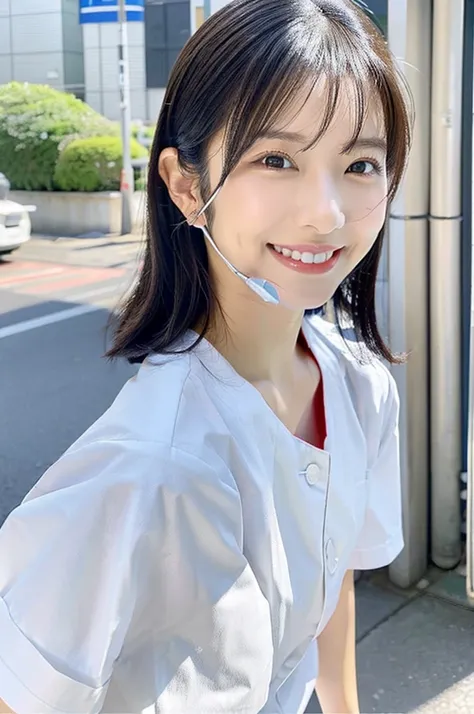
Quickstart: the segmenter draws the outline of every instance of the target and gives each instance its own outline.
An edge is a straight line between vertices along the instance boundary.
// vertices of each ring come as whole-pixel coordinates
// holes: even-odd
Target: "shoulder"
[[[112,494],[127,491],[130,497],[135,491],[145,498],[153,491],[168,489],[174,492],[191,492],[196,479],[209,483],[224,480],[234,489],[234,485],[220,454],[207,446],[222,427],[206,390],[199,362],[191,353],[154,361],[147,361],[125,385],[107,411],[79,437],[43,476],[29,494],[28,498],[57,491],[69,486],[77,486],[86,494],[94,490],[99,498],[114,498]]]
[[[316,352],[319,347],[333,366],[336,378],[343,379],[353,405],[365,434],[370,441],[377,443],[383,436],[388,424],[397,422],[399,410],[399,399],[397,386],[393,376],[385,364],[371,353],[365,345],[355,340],[353,332],[349,328],[342,335],[335,325],[318,316],[312,316],[306,320],[308,327],[312,334]]]
[[[181,354],[152,357],[144,362],[136,374],[124,386],[108,409],[69,449],[74,450],[94,441],[119,441],[129,443],[156,445],[156,448],[182,449],[202,458],[205,432],[222,427],[216,409],[212,409],[215,394],[219,392],[219,379],[208,373],[197,353],[189,352]]]
[[[341,368],[348,376],[357,391],[362,390],[366,399],[371,393],[376,404],[382,404],[398,400],[398,392],[396,383],[390,371],[382,361],[371,353],[369,349],[362,343],[356,340],[353,331],[347,327],[342,334],[335,325],[318,316],[310,316],[306,321],[308,328],[319,343],[323,343],[326,349],[337,362]]]
[[[84,440],[113,438],[114,439],[172,444],[174,428],[184,394],[189,388],[189,383],[192,378],[193,362],[191,354],[183,354],[155,360],[146,360],[135,375],[123,387],[111,405],[99,419],[89,428],[77,443],[81,446]]]
[[[27,495],[23,503],[39,499],[47,510],[61,509],[66,504],[71,516],[75,513],[102,514],[115,512],[117,516],[130,512],[136,512],[137,518],[154,508],[153,504],[157,499],[162,503],[184,497],[194,497],[199,487],[219,490],[223,487],[237,494],[237,489],[231,474],[218,463],[206,458],[193,449],[176,448],[168,444],[152,441],[127,439],[89,438],[86,435],[67,450],[43,475]]]

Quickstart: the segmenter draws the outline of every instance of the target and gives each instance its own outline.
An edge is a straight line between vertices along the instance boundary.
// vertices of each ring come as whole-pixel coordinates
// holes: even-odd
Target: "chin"
[[[298,296],[293,293],[290,293],[282,290],[280,291],[281,303],[282,305],[293,311],[304,312],[316,311],[322,309],[333,297],[334,293],[328,293],[312,296]]]

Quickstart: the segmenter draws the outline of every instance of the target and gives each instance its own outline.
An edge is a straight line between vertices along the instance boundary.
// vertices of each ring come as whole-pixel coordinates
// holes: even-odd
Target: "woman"
[[[170,79],[152,151],[148,190],[148,236],[144,265],[137,285],[122,312],[110,356],[144,364],[105,414],[50,469],[6,521],[0,533],[0,696],[13,712],[157,712],[168,714],[227,712],[304,712],[315,685],[324,712],[357,713],[353,571],[388,565],[402,549],[397,425],[398,403],[394,382],[378,357],[395,361],[376,328],[374,292],[388,203],[401,181],[410,142],[410,112],[407,95],[382,36],[350,0],[234,0],[205,23],[182,51]],[[359,342],[345,342],[339,329],[308,313],[333,299],[339,323],[350,323]]]

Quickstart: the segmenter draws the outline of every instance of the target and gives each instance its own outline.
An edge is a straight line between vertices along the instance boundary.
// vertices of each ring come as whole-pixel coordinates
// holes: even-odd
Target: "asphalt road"
[[[70,240],[52,241],[38,238],[0,262],[0,524],[46,470],[85,429],[106,410],[124,383],[137,369],[123,362],[111,363],[103,358],[107,343],[107,325],[112,310],[131,283],[136,269],[139,245],[136,240]]]

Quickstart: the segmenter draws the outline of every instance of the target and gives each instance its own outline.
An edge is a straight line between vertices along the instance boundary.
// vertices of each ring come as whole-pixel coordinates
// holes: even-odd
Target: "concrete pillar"
[[[391,348],[398,352],[410,353],[407,364],[393,368],[401,399],[400,427],[405,549],[389,570],[393,582],[401,587],[407,587],[418,581],[426,571],[428,552],[429,436],[428,281],[428,233],[430,157],[431,53],[431,0],[389,0],[389,42],[411,87],[417,111],[413,151],[404,184],[393,206],[389,230],[388,255],[388,325]]]

